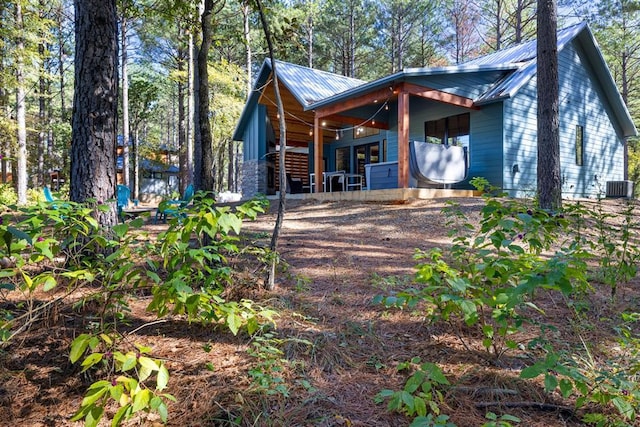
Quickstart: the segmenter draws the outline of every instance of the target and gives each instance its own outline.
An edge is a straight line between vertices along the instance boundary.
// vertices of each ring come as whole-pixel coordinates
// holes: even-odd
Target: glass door
[[[356,173],[363,176],[363,186],[367,186],[365,174],[365,165],[367,164],[380,162],[380,151],[379,144],[377,141],[376,143],[361,145],[355,147],[356,165]]]

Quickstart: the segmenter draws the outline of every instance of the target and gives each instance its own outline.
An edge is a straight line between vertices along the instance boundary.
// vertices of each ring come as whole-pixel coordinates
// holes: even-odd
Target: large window
[[[427,142],[451,145],[468,146],[470,130],[470,114],[466,113],[447,117],[436,120],[425,122],[425,141]]]
[[[575,148],[575,156],[576,165],[582,166],[584,161],[584,129],[582,125],[576,125]]]

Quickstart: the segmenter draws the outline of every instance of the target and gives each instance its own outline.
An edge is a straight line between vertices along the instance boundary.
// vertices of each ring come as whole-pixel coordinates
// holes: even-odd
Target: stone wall
[[[250,198],[258,194],[268,194],[267,183],[267,172],[268,162],[257,160],[245,160],[242,165],[242,193],[244,198]]]

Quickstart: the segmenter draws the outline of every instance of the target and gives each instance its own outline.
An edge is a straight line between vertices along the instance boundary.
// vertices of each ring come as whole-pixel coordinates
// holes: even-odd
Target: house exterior
[[[535,196],[537,177],[537,112],[536,41],[530,41],[456,66],[408,69],[371,82],[365,82],[278,61],[275,65],[284,104],[287,142],[287,171],[310,187],[310,176],[319,176],[328,171],[342,171],[363,176],[365,189],[440,186],[438,182],[415,180],[411,148],[414,141],[465,147],[467,171],[463,180],[450,184],[451,188],[470,188],[469,179],[482,176],[514,197]],[[580,23],[558,32],[560,147],[563,197],[592,197],[605,193],[608,184],[626,184],[626,138],[637,135],[637,131],[587,23]],[[263,64],[234,134],[234,140],[244,141],[243,194],[272,193],[278,189],[279,123],[274,95],[271,63],[267,60]],[[321,180],[315,180],[312,191],[330,190]],[[448,167],[447,159],[436,159],[444,170]]]

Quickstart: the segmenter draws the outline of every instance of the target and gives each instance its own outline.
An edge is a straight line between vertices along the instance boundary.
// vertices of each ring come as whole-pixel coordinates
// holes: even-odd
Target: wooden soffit
[[[479,107],[475,106],[472,99],[460,96],[415,84],[404,82],[398,86],[398,91],[406,92],[411,95],[418,96],[423,98],[457,106],[469,109],[479,110]]]
[[[478,111],[479,107],[475,106],[472,99],[431,88],[407,82],[401,82],[393,86],[377,90],[342,101],[338,103],[315,109],[316,117],[320,118],[337,117],[344,112],[356,108],[372,104],[388,102],[393,99],[397,98],[398,93],[403,92],[416,96],[435,101]],[[382,129],[388,129],[388,127],[379,127]]]

